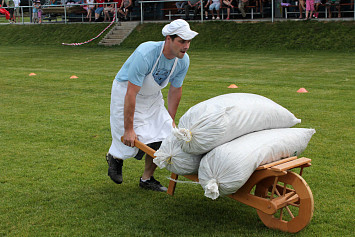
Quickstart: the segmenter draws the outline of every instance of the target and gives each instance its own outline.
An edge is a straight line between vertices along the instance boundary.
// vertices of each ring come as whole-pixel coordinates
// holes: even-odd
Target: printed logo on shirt
[[[153,75],[154,79],[159,85],[168,77],[169,73],[169,71],[163,68],[161,69],[157,69]]]

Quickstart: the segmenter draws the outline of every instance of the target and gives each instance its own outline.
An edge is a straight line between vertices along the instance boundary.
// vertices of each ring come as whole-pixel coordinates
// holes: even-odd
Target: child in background
[[[40,25],[42,22],[42,10],[41,1],[39,0],[36,1],[37,5],[36,3],[38,11],[37,13],[38,17],[38,18]]]
[[[307,20],[312,18],[312,16],[314,9],[314,0],[306,0],[306,17],[305,19]]]
[[[38,13],[37,2],[35,1],[33,2],[32,13],[33,13],[32,16],[33,23],[38,23]]]
[[[42,15],[41,4],[40,0],[37,0],[33,2],[33,13],[32,20],[33,18],[33,23],[42,23]]]

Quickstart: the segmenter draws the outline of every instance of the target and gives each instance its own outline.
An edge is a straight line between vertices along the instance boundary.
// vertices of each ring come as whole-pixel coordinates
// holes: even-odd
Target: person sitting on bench
[[[124,17],[124,20],[127,20],[128,13],[131,12],[132,8],[132,0],[123,0],[121,4],[121,6],[118,10],[120,14]]]
[[[185,3],[185,20],[189,20],[190,19],[189,14],[190,9],[193,9],[194,10],[194,14],[193,19],[196,19],[197,17],[198,10],[199,10],[201,6],[200,1],[201,0],[190,0],[192,1],[188,1],[186,5]]]

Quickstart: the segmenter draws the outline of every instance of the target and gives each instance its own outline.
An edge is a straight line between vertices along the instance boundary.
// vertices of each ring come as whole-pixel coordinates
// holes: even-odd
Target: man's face
[[[168,36],[170,56],[174,57],[183,58],[186,52],[189,48],[191,40],[185,40],[180,37],[177,37],[173,39]],[[165,56],[167,56],[166,54]]]

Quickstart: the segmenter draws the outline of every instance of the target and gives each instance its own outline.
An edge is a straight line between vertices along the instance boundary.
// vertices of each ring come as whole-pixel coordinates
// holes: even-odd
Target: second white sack
[[[243,186],[258,166],[288,157],[293,156],[297,156],[305,150],[312,136],[315,132],[315,129],[293,128],[284,128],[280,129],[273,129],[260,131],[248,134],[219,146],[212,150],[203,157],[200,163],[198,174],[199,181],[205,192],[205,196],[214,199],[221,195],[228,195],[233,193]]]

